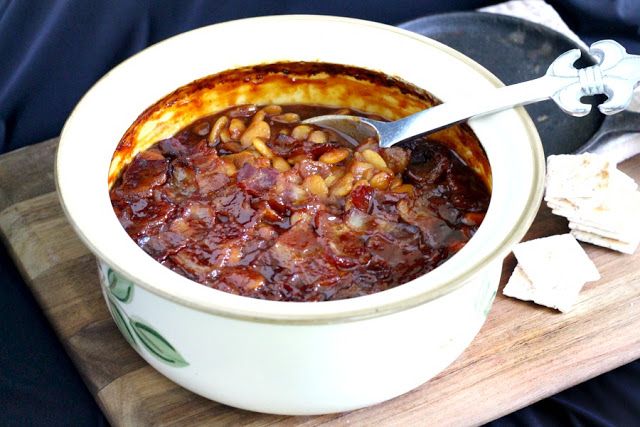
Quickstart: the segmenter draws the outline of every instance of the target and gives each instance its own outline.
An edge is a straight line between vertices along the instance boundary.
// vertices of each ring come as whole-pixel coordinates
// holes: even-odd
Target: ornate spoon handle
[[[592,106],[581,102],[581,97],[597,94],[605,94],[609,98],[598,107],[602,113],[609,115],[622,111],[629,105],[635,88],[640,81],[640,56],[627,54],[623,46],[612,40],[603,40],[592,44],[588,52],[599,61],[596,65],[581,69],[576,69],[574,64],[581,54],[580,49],[573,49],[559,56],[550,66],[545,75],[540,78],[501,88],[475,96],[470,96],[463,99],[453,100],[393,122],[383,122],[361,119],[362,122],[368,122],[378,129],[381,146],[387,147],[412,137],[431,132],[474,116],[491,113],[515,106],[528,104],[551,98],[555,101],[562,110],[573,116],[584,116],[590,112]]]

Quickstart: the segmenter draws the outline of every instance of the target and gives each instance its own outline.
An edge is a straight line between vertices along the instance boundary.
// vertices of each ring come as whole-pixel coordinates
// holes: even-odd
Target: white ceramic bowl
[[[281,61],[318,61],[359,66],[397,76],[434,94],[442,100],[502,85],[493,75],[461,54],[434,41],[393,27],[352,19],[312,16],[282,16],[242,20],[206,27],[171,38],[144,51],[110,71],[82,99],[63,128],[56,164],[56,178],[62,205],[77,233],[98,258],[103,292],[113,316],[122,333],[141,356],[164,375],[192,391],[225,404],[256,411],[283,414],[315,414],[352,410],[389,399],[415,388],[447,367],[468,345],[482,326],[498,286],[502,260],[526,232],[537,211],[543,189],[544,159],[538,135],[528,115],[520,108],[469,121],[490,160],[493,178],[492,198],[488,213],[478,232],[460,252],[435,270],[402,286],[364,297],[319,303],[300,303],[265,301],[232,295],[197,284],[165,268],[148,256],[131,240],[117,220],[110,203],[107,181],[112,155],[123,134],[143,110],[173,90],[196,79],[236,67]]]

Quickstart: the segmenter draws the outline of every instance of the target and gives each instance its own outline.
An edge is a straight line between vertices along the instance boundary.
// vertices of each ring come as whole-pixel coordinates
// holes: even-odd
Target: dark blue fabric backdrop
[[[115,65],[145,47],[175,34],[204,25],[249,16],[290,13],[308,13],[350,16],[393,24],[428,14],[459,10],[469,10],[488,5],[497,1],[459,0],[444,2],[436,0],[357,1],[331,0],[242,1],[166,0],[131,0],[59,1],[0,0],[0,153],[38,142],[58,135],[66,117],[85,91],[101,76]],[[102,425],[106,422],[47,323],[8,256],[4,247],[0,247],[0,425]],[[640,425],[640,362],[636,362],[496,421],[494,425]],[[606,37],[618,39],[632,52],[639,53],[640,2],[636,0],[550,0],[571,27],[588,41]]]

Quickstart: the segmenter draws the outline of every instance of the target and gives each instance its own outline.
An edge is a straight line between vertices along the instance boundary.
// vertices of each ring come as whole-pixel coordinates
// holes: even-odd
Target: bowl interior
[[[131,161],[134,156],[160,140],[168,138],[197,119],[236,106],[246,104],[266,105],[309,104],[353,108],[360,111],[381,116],[389,120],[395,120],[441,103],[426,91],[400,79],[357,67],[317,62],[281,62],[277,63],[252,66],[226,71],[199,79],[175,90],[146,109],[127,130],[115,151],[109,170],[109,187],[113,184],[123,167]],[[467,125],[455,125],[434,134],[429,137],[451,148],[481,176],[487,186],[491,189],[491,174],[487,158],[478,140]]]
[[[199,285],[165,268],[143,252],[129,237],[119,223],[110,204],[108,183],[135,152],[175,129],[156,116],[136,131],[135,143],[111,161],[120,140],[141,113],[177,88],[202,77],[228,70],[286,61],[322,62],[355,66],[378,71],[427,90],[442,101],[499,86],[500,82],[486,70],[457,52],[429,39],[389,26],[345,18],[309,16],[287,16],[248,19],[210,26],[177,36],[145,50],[112,70],[91,89],[76,107],[63,129],[56,164],[56,180],[63,208],[80,237],[97,256],[136,284],[177,303],[215,314],[264,322],[315,323],[344,321],[390,313],[427,302],[460,286],[492,262],[500,262],[514,244],[523,236],[534,217],[541,197],[544,172],[542,149],[536,131],[523,109],[514,109],[469,121],[470,126],[478,137],[491,165],[493,189],[490,207],[482,226],[466,246],[442,266],[407,284],[376,294],[352,299],[317,303],[300,303],[264,301],[229,294]],[[391,101],[364,108],[384,108],[383,115],[390,119],[423,108],[429,100],[418,96],[400,108]],[[204,98],[211,108],[243,100],[241,91],[224,101]],[[384,99],[377,86],[375,92],[364,92],[370,99]],[[266,91],[269,102],[278,102],[271,91]],[[345,41],[358,48],[343,49]]]

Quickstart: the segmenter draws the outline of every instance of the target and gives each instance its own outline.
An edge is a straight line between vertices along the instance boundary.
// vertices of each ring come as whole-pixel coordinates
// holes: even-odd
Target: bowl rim
[[[63,210],[74,230],[83,242],[100,261],[105,263],[120,275],[144,289],[160,297],[202,312],[228,318],[260,323],[295,325],[343,323],[388,315],[411,309],[453,292],[463,286],[493,262],[500,261],[511,251],[512,246],[521,240],[537,214],[544,186],[544,155],[540,139],[532,120],[522,106],[511,110],[516,113],[522,127],[528,136],[527,140],[533,161],[531,184],[524,208],[520,213],[512,228],[496,246],[467,269],[435,285],[408,298],[402,298],[395,301],[370,304],[362,308],[344,308],[344,300],[317,302],[293,302],[260,300],[226,293],[191,282],[210,291],[211,297],[204,301],[175,294],[143,280],[110,261],[110,256],[95,245],[76,222],[65,199],[66,193],[60,183],[61,167],[61,153],[65,145],[65,132],[72,122],[76,111],[82,107],[85,98],[117,69],[129,63],[146,51],[194,32],[205,31],[209,28],[227,25],[248,24],[254,22],[287,20],[332,21],[346,24],[371,27],[414,39],[426,44],[463,63],[495,87],[505,86],[500,80],[485,68],[461,53],[436,41],[406,30],[388,25],[359,19],[320,15],[277,15],[242,19],[210,25],[179,34],[151,46],[124,61],[97,81],[79,102],[72,112],[63,128],[55,162],[54,171],[56,187]],[[341,309],[320,313],[307,313],[300,311],[279,314],[277,308],[284,304],[289,306],[310,304],[337,307],[342,303]],[[228,298],[240,298],[254,302],[251,311],[238,312],[225,306],[223,301]],[[352,299],[359,300],[382,294],[395,288],[386,291]],[[222,301],[215,302],[215,294],[225,294],[216,298]],[[166,269],[168,273],[181,277],[173,271]]]

